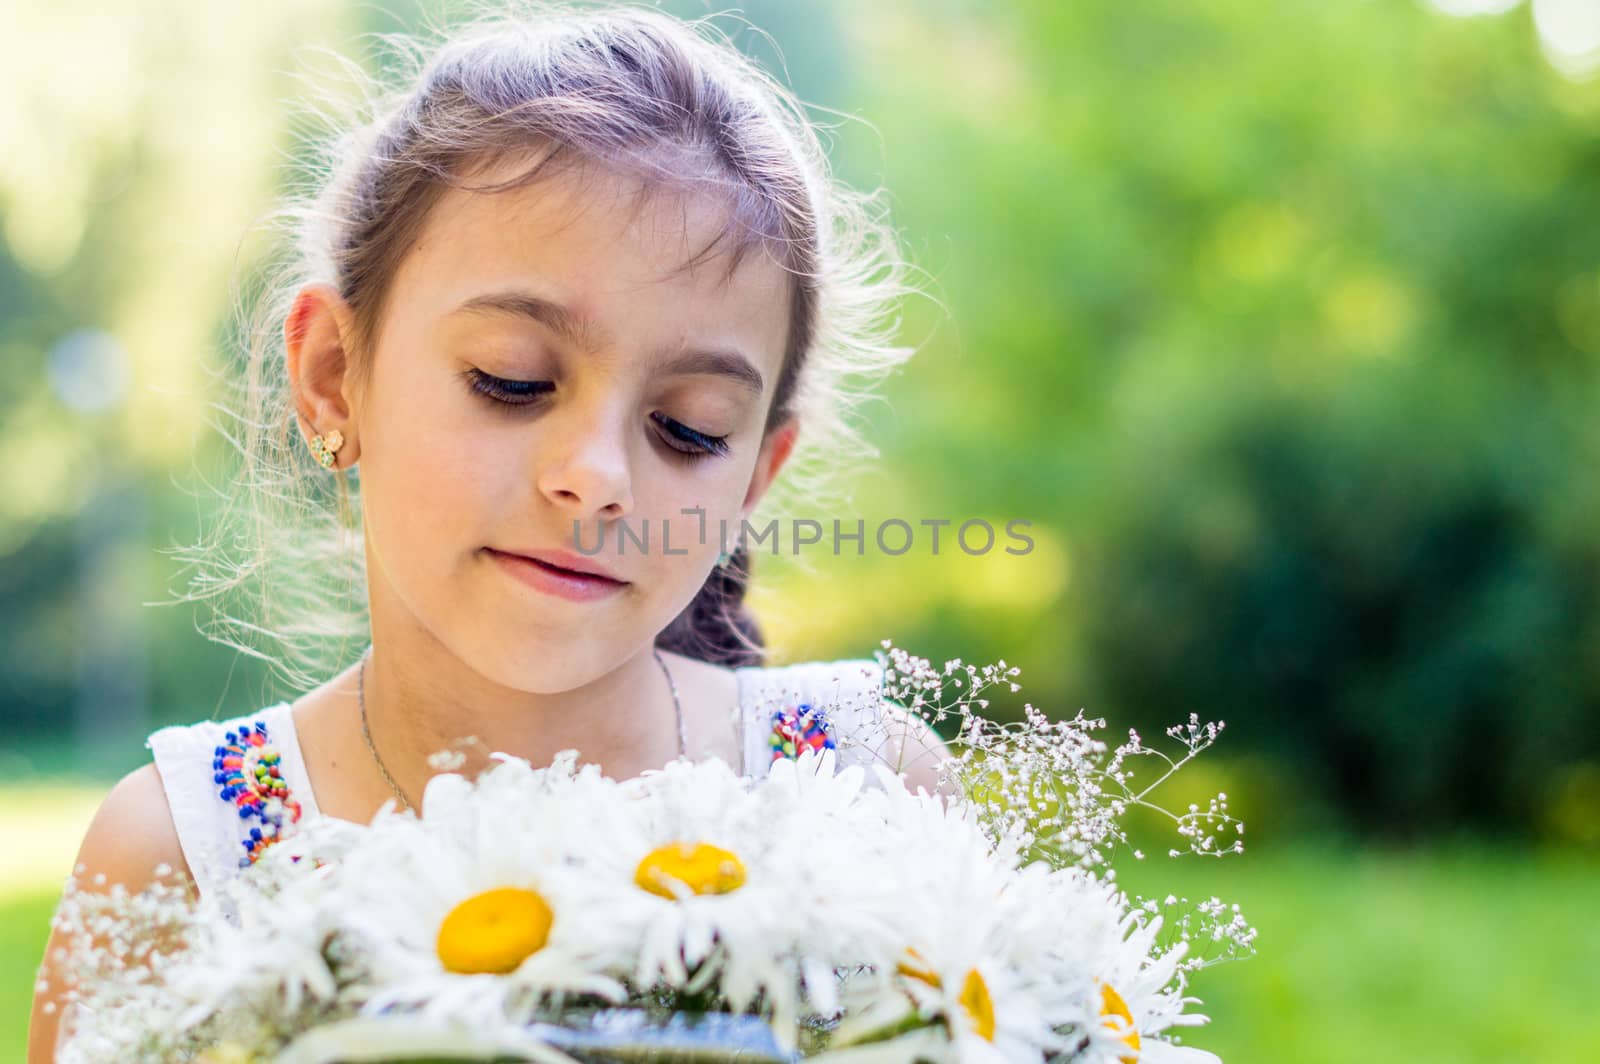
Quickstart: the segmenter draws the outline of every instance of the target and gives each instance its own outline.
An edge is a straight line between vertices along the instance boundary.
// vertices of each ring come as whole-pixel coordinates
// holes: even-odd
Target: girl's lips
[[[616,594],[627,586],[625,582],[564,569],[524,556],[487,549],[495,562],[516,579],[537,590],[572,601],[593,601]]]

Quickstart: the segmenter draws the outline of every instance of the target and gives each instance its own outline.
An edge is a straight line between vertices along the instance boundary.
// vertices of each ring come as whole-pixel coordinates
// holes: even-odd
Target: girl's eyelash
[[[654,413],[651,416],[666,428],[669,434],[677,439],[693,444],[693,448],[683,448],[669,441],[667,446],[690,460],[703,458],[711,455],[726,456],[730,451],[726,436],[712,436],[700,433],[670,418]]]
[[[507,407],[528,406],[555,389],[553,382],[508,380],[492,376],[475,368],[468,371],[469,385],[473,391]],[[677,455],[689,461],[701,459],[714,455],[724,456],[731,452],[725,436],[713,436],[701,433],[663,415],[652,413],[651,417],[667,431],[662,441]]]
[[[473,391],[508,406],[519,406],[528,405],[555,388],[552,381],[539,381],[507,380],[492,376],[475,368],[468,371],[469,385]]]

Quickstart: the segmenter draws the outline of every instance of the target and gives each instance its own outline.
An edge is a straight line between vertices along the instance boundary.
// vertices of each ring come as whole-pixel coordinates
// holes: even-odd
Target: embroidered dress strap
[[[883,668],[875,659],[842,659],[833,661],[815,661],[775,667],[748,666],[737,669],[744,734],[745,774],[751,778],[764,776],[777,758],[797,756],[803,748],[832,748],[838,750],[838,767],[871,762],[882,732]]]
[[[256,859],[262,851],[307,816],[318,815],[294,730],[290,704],[285,702],[233,719],[164,727],[151,734],[147,740],[163,784],[184,857],[200,891],[206,893]]]

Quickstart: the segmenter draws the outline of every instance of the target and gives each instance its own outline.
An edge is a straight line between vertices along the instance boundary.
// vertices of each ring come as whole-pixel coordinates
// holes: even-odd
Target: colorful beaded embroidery
[[[769,744],[773,762],[783,758],[796,759],[802,748],[816,751],[836,749],[826,714],[804,702],[797,707],[781,709],[773,713]]]
[[[220,785],[219,796],[236,806],[241,820],[256,819],[260,824],[250,827],[247,837],[240,841],[246,853],[238,860],[241,868],[254,863],[267,847],[282,838],[286,815],[290,823],[299,822],[303,808],[290,794],[288,786],[281,773],[281,756],[269,740],[265,723],[259,722],[225,734],[226,742],[217,746],[214,760],[215,782]]]

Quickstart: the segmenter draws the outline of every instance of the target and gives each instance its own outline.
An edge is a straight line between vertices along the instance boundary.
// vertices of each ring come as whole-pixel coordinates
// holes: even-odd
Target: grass
[[[36,972],[49,931],[48,923],[59,895],[57,887],[9,894],[0,903],[0,1059],[20,1061],[25,1057],[28,1021]]]
[[[1516,1061],[1546,1063],[1600,1061],[1600,1011],[1595,1005],[1600,974],[1600,861],[1590,857],[1485,849],[1397,852],[1303,849],[1219,859],[1150,859],[1122,874],[1129,889],[1192,897],[1214,895],[1239,903],[1259,932],[1256,956],[1201,971],[1192,988],[1214,1022],[1191,1032],[1188,1043],[1211,1050],[1233,1064],[1276,1061],[1316,1064],[1389,1061],[1428,1064]]]
[[[0,863],[0,902],[17,893],[28,893],[47,886],[59,888],[71,869],[78,847],[95,810],[112,787],[112,782],[82,783],[39,781],[0,788],[0,838],[5,839],[6,859]]]
[[[1150,858],[1122,871],[1127,887],[1156,895],[1211,896],[1239,903],[1260,932],[1257,957],[1202,970],[1192,988],[1214,1022],[1189,1032],[1188,1043],[1216,1052],[1231,1064],[1347,1064],[1352,1060],[1414,1064],[1469,1064],[1510,1061],[1547,1064],[1600,1061],[1600,909],[1600,858],[1486,848],[1394,852],[1298,846],[1215,860]],[[84,826],[106,788],[40,784],[0,791],[0,831],[15,861],[0,880],[0,1059],[22,1059],[33,980],[58,892]]]

